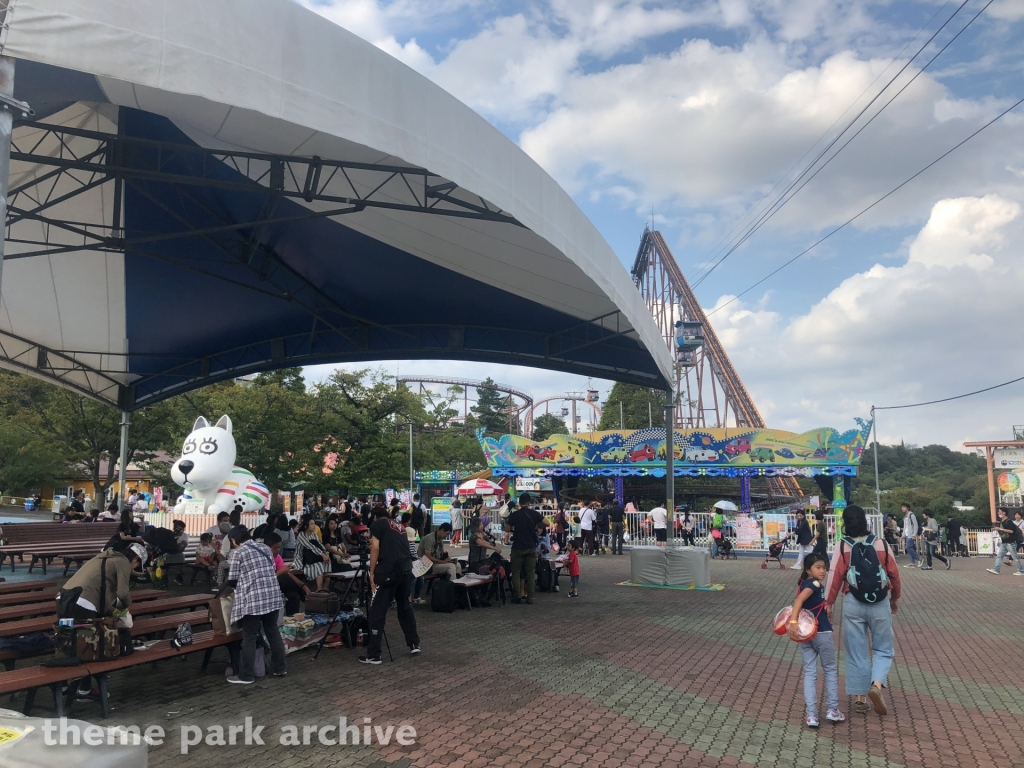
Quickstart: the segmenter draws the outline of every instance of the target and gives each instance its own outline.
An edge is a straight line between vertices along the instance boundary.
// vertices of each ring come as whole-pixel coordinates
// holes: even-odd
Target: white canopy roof
[[[287,365],[395,358],[462,358],[534,365],[662,387],[671,377],[671,354],[616,254],[562,188],[514,143],[453,96],[367,42],[288,0],[134,0],[13,0],[1,41],[3,55],[16,58],[15,95],[36,108],[35,123],[15,125],[8,232],[0,298],[0,363],[130,408],[240,373]]]

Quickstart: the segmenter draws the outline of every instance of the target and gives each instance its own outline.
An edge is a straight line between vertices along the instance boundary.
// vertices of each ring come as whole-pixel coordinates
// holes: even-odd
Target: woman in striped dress
[[[300,567],[308,584],[315,581],[317,592],[323,589],[324,576],[330,569],[330,555],[320,540],[317,534],[317,525],[312,515],[306,514],[301,517],[297,538],[293,564],[293,568]]]

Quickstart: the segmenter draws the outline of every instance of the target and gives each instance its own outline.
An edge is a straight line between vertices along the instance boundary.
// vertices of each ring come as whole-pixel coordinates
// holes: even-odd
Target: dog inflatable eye
[[[206,455],[214,454],[217,450],[217,441],[211,438],[206,438],[199,444],[199,452]]]
[[[182,451],[183,455],[187,455],[193,453],[196,449],[196,445],[194,440],[189,439],[185,443]]]

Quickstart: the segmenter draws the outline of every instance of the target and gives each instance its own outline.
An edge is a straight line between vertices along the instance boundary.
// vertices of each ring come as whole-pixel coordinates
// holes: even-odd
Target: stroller
[[[727,560],[731,555],[733,559],[738,559],[738,557],[734,550],[734,546],[730,539],[723,535],[717,539],[718,556],[723,560]]]
[[[779,564],[779,569],[786,569],[782,561],[782,557],[785,551],[786,544],[790,537],[788,534],[777,542],[769,546],[768,554],[766,555],[765,559],[761,565],[762,569],[767,569],[769,560],[776,560]]]

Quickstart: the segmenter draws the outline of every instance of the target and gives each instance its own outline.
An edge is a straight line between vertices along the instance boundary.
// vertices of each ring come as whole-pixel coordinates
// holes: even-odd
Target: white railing
[[[188,514],[176,515],[172,512],[151,512],[144,515],[145,524],[161,528],[171,528],[173,520],[178,519],[182,520],[186,526],[186,531],[189,535],[197,536],[204,532],[217,523],[217,514]],[[242,514],[241,519],[242,524],[251,530],[265,522],[267,515],[263,514]]]
[[[796,515],[784,510],[762,510],[751,515],[751,519],[757,524],[759,537],[755,543],[739,545],[735,516],[728,516],[725,532],[737,551],[765,552],[768,548],[765,537],[765,517],[770,515],[774,518],[785,515],[785,531],[791,534],[796,528],[798,521]],[[629,544],[638,546],[653,545],[656,541],[651,521],[646,512],[627,512],[626,517],[626,530],[629,534]],[[710,538],[711,525],[714,515],[710,513],[690,513],[690,519],[694,522],[693,533],[695,546],[710,548]],[[837,536],[837,515],[826,515],[824,519],[828,536],[828,548],[830,552],[835,544]],[[881,515],[868,514],[868,526],[875,535],[881,535],[883,530],[883,519]],[[677,512],[675,516],[677,521],[674,543],[679,544],[683,541],[680,533],[682,514]],[[791,539],[787,546],[787,550],[795,551],[796,543]],[[778,538],[778,534],[769,537],[772,543]]]

